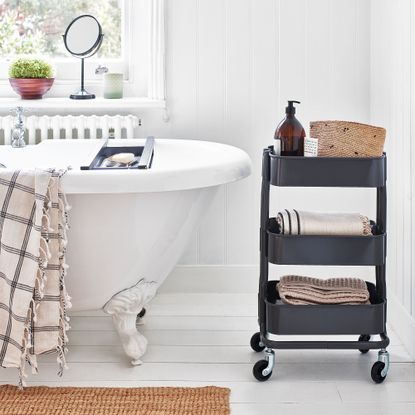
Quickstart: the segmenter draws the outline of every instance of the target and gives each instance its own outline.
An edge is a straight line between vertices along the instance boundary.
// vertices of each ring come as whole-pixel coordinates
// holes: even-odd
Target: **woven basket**
[[[353,157],[357,158],[378,157],[382,156],[386,134],[386,130],[384,128],[352,122],[342,121],[316,121],[310,123],[310,137],[318,139],[318,156],[327,157]]]

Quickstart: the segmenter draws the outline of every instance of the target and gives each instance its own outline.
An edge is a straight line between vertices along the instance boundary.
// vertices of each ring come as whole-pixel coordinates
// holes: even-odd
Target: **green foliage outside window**
[[[68,24],[76,17],[82,14],[90,14],[97,18],[103,28],[104,40],[98,53],[98,57],[113,58],[121,58],[121,0],[0,0],[0,54],[1,58],[24,54],[46,55],[52,57],[64,57],[68,56],[63,44],[62,36]]]

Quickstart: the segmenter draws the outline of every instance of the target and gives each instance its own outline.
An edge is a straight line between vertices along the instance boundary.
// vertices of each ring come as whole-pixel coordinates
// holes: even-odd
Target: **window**
[[[93,14],[101,24],[105,33],[105,40],[96,57],[118,59],[122,58],[122,39],[124,35],[122,31],[122,22],[123,14],[122,1],[114,0],[104,0],[98,1],[90,0],[0,0],[0,17],[1,21],[0,30],[0,52],[2,57],[12,58],[16,55],[25,54],[33,54],[47,56],[54,58],[69,58],[62,41],[62,35],[73,18],[82,14]]]
[[[76,89],[76,83],[79,79],[80,63],[78,59],[71,56],[64,47],[62,36],[68,24],[76,17],[82,14],[90,14],[96,17],[103,28],[104,39],[98,54],[85,60],[85,74],[89,89],[94,93],[94,87],[99,90],[102,75],[95,74],[95,69],[100,65],[108,67],[111,71],[124,73],[126,96],[150,96],[155,94],[150,91],[158,91],[158,98],[164,98],[164,0],[0,0],[0,93],[11,96],[12,92],[8,86],[8,66],[15,57],[24,54],[40,56],[50,61],[55,66],[56,80],[51,93],[57,96],[64,96]],[[154,43],[154,39],[161,40]]]

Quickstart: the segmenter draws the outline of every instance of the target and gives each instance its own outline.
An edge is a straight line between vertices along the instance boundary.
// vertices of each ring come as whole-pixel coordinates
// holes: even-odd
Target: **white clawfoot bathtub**
[[[22,149],[1,148],[2,161],[9,168],[52,167],[72,167],[64,177],[63,185],[71,206],[67,258],[70,267],[67,279],[67,287],[71,296],[74,310],[102,309],[112,317],[125,351],[134,365],[140,364],[147,345],[145,337],[138,332],[136,326],[137,315],[154,296],[181,256],[191,235],[195,231],[219,186],[244,178],[250,174],[251,166],[249,158],[242,150],[222,144],[191,140],[156,139],[154,160],[150,170],[81,171],[79,167],[89,163],[102,144],[101,140],[52,140]],[[144,140],[111,140],[111,145],[144,145]]]

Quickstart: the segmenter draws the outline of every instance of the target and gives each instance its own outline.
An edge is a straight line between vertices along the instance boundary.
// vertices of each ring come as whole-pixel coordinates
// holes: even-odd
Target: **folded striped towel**
[[[295,305],[330,304],[365,304],[369,302],[370,296],[365,281],[357,278],[339,278],[321,279],[309,277],[293,275],[288,275],[282,277],[277,285],[278,292],[281,299],[284,303]]]
[[[278,213],[276,220],[280,229],[280,234],[291,235],[342,235],[367,236],[372,234],[370,221],[367,217],[357,213],[327,213],[300,211],[293,209],[290,210],[286,209]]]

